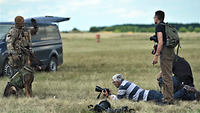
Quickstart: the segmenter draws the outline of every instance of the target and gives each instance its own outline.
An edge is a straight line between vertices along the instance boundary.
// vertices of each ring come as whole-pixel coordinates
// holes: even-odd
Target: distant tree
[[[80,31],[76,28],[73,28],[72,31]]]
[[[186,27],[180,27],[179,30],[179,32],[187,32],[187,31]]]
[[[62,31],[62,33],[68,33],[68,31]]]
[[[194,27],[190,25],[187,30],[190,32],[191,32],[195,29],[192,28]]]
[[[103,29],[105,30],[103,31],[114,31],[114,27],[107,27]]]
[[[127,32],[134,32],[134,28],[135,30],[134,26],[129,26],[131,25],[125,27],[127,28],[126,31]]]
[[[195,27],[194,30],[196,32],[200,32],[200,28],[199,27]]]
[[[139,31],[139,27],[137,26],[133,26],[133,32],[138,32]]]
[[[141,32],[147,32],[147,29],[144,27],[143,27],[138,30]]]
[[[128,31],[126,26],[121,26],[119,30],[122,32],[127,32]]]
[[[97,27],[91,27],[89,32],[99,32],[101,29]]]
[[[115,32],[116,33],[120,33],[121,31],[119,29],[115,29],[114,33]]]
[[[146,30],[149,32],[155,32],[155,27],[151,27]]]
[[[97,27],[102,31],[111,31],[115,32],[115,29],[118,33],[119,31],[122,32],[130,32],[128,31],[137,32],[154,32],[155,28],[156,25],[154,24],[148,24],[150,25],[146,24],[120,24],[122,25],[107,26]],[[183,24],[175,23],[170,23],[170,25],[175,26],[177,30],[179,30],[181,32],[185,32],[189,31],[190,32],[194,31],[195,26],[196,27],[200,27],[200,24],[198,23]],[[98,31],[99,30],[95,28],[94,31]],[[93,31],[92,28],[91,30]]]

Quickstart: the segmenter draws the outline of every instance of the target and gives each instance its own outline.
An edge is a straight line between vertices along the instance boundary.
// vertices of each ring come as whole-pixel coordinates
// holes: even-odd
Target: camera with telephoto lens
[[[97,99],[99,99],[102,92],[102,91],[105,92],[107,91],[108,94],[110,94],[110,90],[107,88],[102,88],[98,86],[96,86],[95,90],[96,92],[100,92],[98,96],[97,95]]]
[[[158,40],[156,35],[154,35],[150,37],[150,41],[155,41],[153,42],[158,43]],[[157,44],[152,47],[154,48],[151,52],[151,54],[155,55],[155,54],[157,50]]]
[[[157,37],[158,36],[154,35],[150,37],[150,41],[153,41],[157,43],[158,41]]]
[[[102,88],[98,86],[96,86],[95,91],[99,92],[103,92],[101,91],[106,92],[106,90],[109,95],[110,90],[107,88]]]

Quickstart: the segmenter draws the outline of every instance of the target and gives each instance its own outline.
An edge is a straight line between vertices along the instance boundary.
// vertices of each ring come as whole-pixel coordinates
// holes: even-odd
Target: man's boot
[[[197,90],[195,88],[188,85],[186,85],[183,87],[187,92],[188,94],[195,93],[193,94],[197,93]]]

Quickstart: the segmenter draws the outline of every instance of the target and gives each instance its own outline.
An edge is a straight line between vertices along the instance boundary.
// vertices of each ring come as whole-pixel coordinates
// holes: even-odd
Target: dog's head
[[[30,55],[30,60],[29,58],[31,66],[34,67],[37,65],[40,66],[44,64],[35,56],[37,55]]]
[[[4,91],[4,96],[7,97],[11,95],[17,95],[18,88],[14,86],[14,85],[9,82],[8,82],[6,87]]]
[[[42,66],[44,64],[34,55],[30,55],[29,62],[31,67],[33,67],[38,68],[38,66]]]

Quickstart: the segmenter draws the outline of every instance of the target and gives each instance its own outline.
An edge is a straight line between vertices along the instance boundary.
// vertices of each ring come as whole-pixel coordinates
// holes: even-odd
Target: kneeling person
[[[174,90],[174,94],[175,93],[182,88],[183,88],[184,85],[188,85],[192,87],[194,87],[193,78],[193,76],[190,64],[183,58],[177,55],[175,55],[175,60],[174,58],[172,73],[173,71],[174,76],[172,76]],[[158,84],[160,88],[161,87],[163,82],[162,79],[162,71],[160,71],[160,72],[157,79],[158,80]]]

